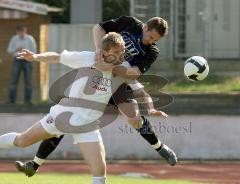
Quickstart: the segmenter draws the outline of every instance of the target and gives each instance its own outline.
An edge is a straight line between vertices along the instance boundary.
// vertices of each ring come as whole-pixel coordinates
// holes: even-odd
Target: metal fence
[[[239,23],[240,15],[240,0],[228,0],[230,1],[222,0],[130,0],[131,4],[131,15],[136,17],[143,21],[147,21],[150,17],[157,16],[165,18],[169,22],[170,34],[164,41],[160,41],[158,44],[161,51],[161,57],[168,58],[176,58],[187,57],[193,55],[201,55],[210,58],[239,59],[240,57],[240,21]]]
[[[170,28],[169,33],[167,37],[162,39],[158,44],[158,46],[161,52],[160,53],[160,58],[164,59],[169,58],[173,58],[173,47],[172,49],[173,43],[173,31],[172,27],[173,23],[173,0],[131,0],[130,13],[131,15],[136,17],[140,19],[141,21],[145,22],[150,18],[155,16],[159,16],[167,20]]]

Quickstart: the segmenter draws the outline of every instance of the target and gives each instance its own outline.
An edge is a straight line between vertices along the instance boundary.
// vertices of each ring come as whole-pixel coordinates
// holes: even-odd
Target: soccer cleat
[[[19,161],[15,161],[15,167],[16,167],[18,171],[25,173],[26,176],[31,177],[35,174],[37,170],[34,169],[34,165],[33,161],[23,162]]]
[[[157,152],[172,166],[174,166],[177,162],[177,157],[173,150],[170,149],[167,145],[163,144],[162,148]]]

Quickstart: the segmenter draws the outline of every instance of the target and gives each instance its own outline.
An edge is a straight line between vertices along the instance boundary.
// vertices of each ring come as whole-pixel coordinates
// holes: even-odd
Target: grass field
[[[91,176],[89,175],[65,174],[39,174],[31,178],[28,178],[21,173],[0,173],[0,184],[91,184]],[[179,181],[173,180],[166,180],[146,179],[140,179],[132,178],[117,176],[108,176],[107,184],[132,184],[136,183],[137,184],[189,184],[193,183],[189,181],[177,180]]]
[[[159,87],[157,83],[155,85],[151,83],[148,84],[150,85],[144,85],[148,92],[149,91],[153,91],[151,90],[164,92],[183,93],[233,93],[240,92],[240,77],[238,76],[232,76],[234,77],[228,76],[221,76],[209,75],[205,80],[197,82],[192,82],[184,78],[183,76],[178,78],[168,78],[168,84],[166,85],[161,89],[159,89]]]

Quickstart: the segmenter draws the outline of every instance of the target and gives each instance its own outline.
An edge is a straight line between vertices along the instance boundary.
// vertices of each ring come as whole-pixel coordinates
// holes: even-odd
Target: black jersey
[[[145,73],[151,66],[151,65],[157,58],[159,51],[155,43],[154,44],[146,45],[142,44],[141,39],[142,41],[143,24],[142,22],[134,17],[128,16],[121,16],[121,17],[100,23],[99,25],[104,29],[106,33],[111,32],[115,32],[120,33],[123,38],[125,42],[126,51],[125,56],[125,60],[129,62],[131,66],[137,66],[142,73]]]

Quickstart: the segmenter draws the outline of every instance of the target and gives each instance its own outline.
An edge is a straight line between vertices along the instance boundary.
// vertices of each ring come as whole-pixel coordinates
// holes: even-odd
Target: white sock
[[[45,159],[41,159],[36,156],[35,156],[33,161],[37,164],[40,165],[42,165],[45,161]]]
[[[8,133],[0,136],[0,148],[10,148],[17,147],[14,145],[14,141],[17,135],[19,135],[19,133],[13,132],[9,133]]]
[[[92,184],[106,184],[106,177],[92,177]]]

